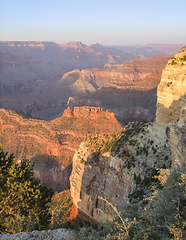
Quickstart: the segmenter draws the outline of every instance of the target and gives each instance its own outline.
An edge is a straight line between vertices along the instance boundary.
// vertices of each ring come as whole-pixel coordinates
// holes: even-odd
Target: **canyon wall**
[[[84,138],[98,132],[107,134],[121,131],[122,127],[116,119],[114,113],[104,112],[101,108],[82,107],[78,107],[73,110],[67,109],[62,117],[56,119],[51,121],[37,120],[25,115],[21,115],[13,111],[9,110],[0,109],[0,143],[2,143],[4,151],[14,154],[18,162],[24,159],[30,159],[35,162],[34,170],[36,177],[40,178],[43,185],[49,186],[56,190],[61,190],[69,188],[69,178],[71,171],[72,158],[76,149],[77,149]]]
[[[70,179],[71,193],[75,206],[78,208],[80,217],[82,212],[87,216],[87,220],[91,218],[99,222],[108,218],[108,215],[114,216],[114,212],[108,205],[104,199],[108,201],[119,209],[124,209],[126,204],[140,201],[151,194],[150,189],[156,182],[154,176],[157,175],[157,168],[169,168],[176,165],[183,167],[185,166],[186,146],[185,135],[186,131],[186,113],[185,109],[186,105],[186,88],[185,68],[186,62],[186,50],[184,47],[180,53],[176,54],[174,58],[168,62],[166,67],[162,75],[162,79],[158,89],[158,98],[156,114],[156,118],[154,122],[148,123],[136,122],[130,123],[126,126],[121,134],[110,136],[98,135],[87,138],[76,152],[73,159],[73,169]]]
[[[142,61],[137,58],[132,61],[127,61],[122,64],[109,64],[105,65],[105,69],[98,69],[98,68],[82,70],[81,71],[77,69],[67,73],[63,76],[61,82],[67,78],[73,83],[69,86],[71,91],[75,93],[81,92],[82,94],[86,94],[86,92],[94,92],[99,88],[107,86],[111,86],[121,88],[137,90],[146,90],[154,88],[159,84],[160,78],[159,78],[163,69],[169,57],[164,55],[160,55],[155,57],[150,57]],[[145,80],[146,84],[143,84]]]
[[[77,69],[64,75],[62,79],[58,83],[68,81],[70,84],[68,88],[72,95],[76,95],[76,96],[70,97],[66,105],[71,108],[78,106],[99,106],[110,111],[115,113],[117,118],[125,122],[138,120],[149,121],[155,118],[156,100],[157,94],[156,89],[160,81],[162,71],[166,64],[168,57],[159,55],[160,56],[149,57],[142,61],[138,59],[128,62],[127,61],[122,64],[107,64],[106,69],[99,69],[83,70],[81,71]],[[79,94],[84,96],[77,96]]]
[[[157,102],[156,120],[158,124],[159,123],[166,125],[176,122],[179,119],[180,115],[180,111],[181,109],[184,105],[186,101],[186,64],[185,62],[186,60],[184,47],[179,54],[178,52],[172,59],[171,58],[168,62],[165,69],[164,69],[162,74],[161,81],[158,87]]]
[[[99,44],[88,47],[80,42],[71,42],[61,45],[50,42],[0,42],[0,107],[20,111],[35,118],[44,119],[53,119],[62,115],[66,107],[83,106],[96,106],[116,113],[118,118],[128,121],[134,118],[127,119],[126,115],[131,115],[131,108],[136,108],[140,111],[144,109],[148,111],[148,116],[144,116],[142,120],[148,120],[154,118],[156,98],[156,93],[151,94],[150,90],[157,87],[160,80],[161,72],[169,56],[160,55],[149,58],[140,58],[144,60],[134,59],[139,56],[133,53],[122,51],[112,47],[106,47]],[[142,119],[136,116],[137,110],[133,115],[136,120]],[[74,98],[73,102],[69,99]],[[150,104],[145,103],[150,101]],[[122,105],[125,101],[125,106]]]

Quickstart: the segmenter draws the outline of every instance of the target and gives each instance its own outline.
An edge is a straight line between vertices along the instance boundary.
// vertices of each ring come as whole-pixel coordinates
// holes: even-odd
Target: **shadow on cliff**
[[[46,155],[38,155],[31,159],[34,163],[34,168],[35,176],[41,180],[42,185],[51,187],[54,191],[61,191],[65,189],[69,189],[70,188],[70,184],[69,177],[71,173],[72,169],[72,164],[70,164],[63,169],[55,156],[51,156],[44,154]]]
[[[80,161],[79,165],[82,164],[82,168],[80,165],[77,172],[81,177],[76,181],[79,183],[75,183],[76,179],[73,180],[72,184],[81,184],[80,186],[76,186],[80,192],[77,191],[75,194],[76,195],[79,209],[78,210],[78,218],[83,221],[87,221],[94,224],[95,220],[93,219],[100,219],[102,214],[106,213],[113,214],[113,210],[110,208],[106,202],[98,198],[99,196],[105,198],[110,202],[115,204],[117,203],[124,203],[124,197],[120,188],[121,187],[125,186],[125,195],[129,196],[131,190],[130,187],[130,183],[125,182],[125,178],[122,178],[118,169],[116,166],[117,165],[116,161],[111,164],[110,156],[107,157],[107,154],[101,154],[99,147],[98,150],[92,153],[87,157],[86,162]],[[172,102],[169,108],[159,104],[158,106],[163,113],[168,113],[165,115],[167,123],[166,122],[167,127],[165,133],[169,139],[170,130],[168,125],[176,122],[180,119],[180,115],[182,107],[186,107],[186,93],[177,100]],[[131,136],[138,133],[137,128],[130,128],[123,137],[121,136],[114,144],[111,149],[111,153],[119,153],[123,146],[122,141],[129,141]],[[133,162],[131,157],[131,162],[126,162],[128,170],[132,166]],[[130,153],[126,151],[125,154],[130,154]],[[101,141],[98,139],[97,144]]]
[[[98,196],[100,196],[108,199],[108,196],[106,196],[104,191],[108,191],[108,183],[107,181],[111,180],[108,176],[113,174],[111,172],[117,175],[119,173],[114,169],[108,166],[108,157],[104,157],[98,152],[94,152],[87,157],[87,161],[85,163],[85,168],[80,170],[79,174],[83,173],[82,174],[82,179],[74,179],[76,187],[81,191],[75,193],[76,197],[79,196],[77,212],[76,221],[84,222],[88,222],[93,225],[97,225],[100,217],[106,213],[113,216],[115,213],[111,207],[104,201],[99,199]],[[81,186],[77,186],[80,182]],[[113,184],[112,180],[111,182],[109,184]],[[98,221],[94,220],[98,218]]]
[[[166,125],[177,122],[179,120],[182,107],[186,107],[186,92],[185,94],[178,99],[179,100],[174,100],[168,108],[163,105],[164,104],[157,103],[157,107],[156,116],[157,120],[161,123],[161,122]]]
[[[69,105],[72,109],[77,106],[81,107],[82,106],[88,106],[86,105],[95,106],[91,103],[99,102],[99,107],[103,108],[104,111],[108,110],[110,112],[114,112],[117,119],[123,126],[127,123],[133,121],[144,121],[148,122],[155,118],[156,107],[157,97],[157,88],[146,90],[134,90],[128,89],[128,90],[109,88],[102,88],[93,93],[86,96],[77,97],[76,103]]]

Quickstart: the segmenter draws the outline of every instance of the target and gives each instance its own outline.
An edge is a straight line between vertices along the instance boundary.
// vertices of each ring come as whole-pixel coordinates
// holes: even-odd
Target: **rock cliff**
[[[109,47],[98,44],[95,44],[89,47],[80,42],[71,42],[64,44],[57,44],[53,42],[20,42],[9,41],[7,42],[0,42],[0,107],[20,111],[35,118],[46,119],[53,119],[61,116],[66,107],[68,99],[75,96],[81,97],[82,95],[90,96],[86,101],[92,106],[98,106],[116,113],[118,117],[128,120],[125,116],[130,109],[136,107],[134,102],[138,103],[140,109],[145,109],[149,112],[148,119],[155,118],[155,112],[156,94],[150,92],[145,94],[141,98],[137,91],[136,98],[132,91],[138,89],[142,90],[156,88],[160,80],[161,71],[164,67],[166,60],[166,56],[162,57],[158,55],[159,61],[156,57],[157,61],[147,58],[146,61],[144,56],[153,56],[162,52],[153,51],[152,47],[139,48],[139,46],[130,47],[126,49],[113,47]],[[110,94],[110,92],[114,92],[114,96],[117,96],[117,103],[120,107],[107,103],[105,96]],[[80,99],[72,106],[85,106],[85,100]],[[70,72],[68,78],[66,73],[77,68],[81,70],[75,76]],[[130,105],[125,104],[126,108],[122,111],[120,102],[126,102],[127,98]],[[133,60],[137,57],[145,61],[123,62]],[[151,110],[145,103],[145,101],[150,102]],[[172,49],[172,46],[161,46],[164,48]],[[98,99],[97,104],[90,104]],[[104,85],[102,91],[97,90]],[[126,89],[128,90],[126,98],[124,96],[126,93]],[[65,74],[63,78],[59,81],[63,74]],[[83,71],[81,72],[82,69],[90,69]],[[35,104],[36,99],[39,104]],[[139,120],[136,116],[134,120]],[[78,105],[79,101],[83,104]],[[152,94],[152,100],[149,99]],[[97,70],[94,68],[102,68]],[[124,88],[121,84],[125,84]],[[121,90],[123,96],[121,98]],[[149,72],[151,74],[146,76]],[[119,88],[120,93],[117,92]],[[145,77],[144,81],[141,80]]]
[[[77,69],[63,75],[62,79],[64,82],[66,78],[71,79],[72,84],[69,86],[72,92],[80,92],[85,95],[88,92],[93,92],[100,88],[111,84],[116,87],[128,89],[144,90],[155,88],[159,84],[160,78],[159,78],[164,67],[166,63],[169,58],[168,56],[160,55],[161,56],[151,57],[147,58],[143,61],[137,58],[131,62],[127,61],[122,64],[107,64],[104,69],[100,69],[96,68],[92,69],[82,70],[81,71]],[[146,80],[146,84],[144,86],[144,80]],[[73,82],[76,78],[76,80],[73,84]]]
[[[116,119],[113,113],[105,112],[101,108],[82,107],[78,107],[73,110],[67,109],[62,117],[51,121],[47,121],[34,119],[25,115],[21,115],[9,110],[0,109],[0,141],[3,145],[4,150],[10,153],[14,153],[15,157],[19,161],[26,158],[35,161],[34,171],[36,176],[40,178],[43,185],[51,186],[54,190],[61,190],[69,188],[69,178],[71,171],[72,158],[76,149],[84,138],[98,132],[107,134],[121,131],[122,127]]]
[[[64,75],[61,81],[67,81],[73,83],[69,85],[68,90],[71,91],[72,95],[77,95],[81,93],[82,96],[70,97],[68,101],[67,106],[71,107],[88,105],[93,106],[99,106],[110,111],[115,113],[117,118],[127,122],[137,120],[149,121],[155,118],[156,96],[156,89],[160,81],[162,71],[170,57],[158,55],[160,56],[149,57],[142,61],[138,59],[128,62],[127,61],[122,64],[107,64],[107,69],[101,69],[83,70],[81,71],[77,69]]]
[[[107,204],[102,198],[107,200],[119,209],[124,208],[127,203],[134,202],[142,200],[144,196],[148,197],[149,191],[152,185],[156,184],[156,180],[154,177],[157,173],[157,168],[169,168],[176,163],[180,166],[185,166],[186,146],[185,138],[186,130],[185,112],[186,103],[185,99],[186,91],[186,80],[185,75],[186,53],[184,48],[181,52],[175,55],[174,59],[169,61],[162,75],[162,79],[158,89],[158,98],[156,116],[156,120],[152,123],[144,123],[136,122],[130,123],[124,128],[123,133],[110,136],[98,135],[87,138],[76,152],[73,159],[73,170],[70,178],[71,190],[71,194],[75,205],[79,211],[79,215],[83,213],[88,216],[87,219],[92,218],[98,222],[107,219],[108,215],[114,214]],[[163,111],[166,114],[163,118]],[[173,104],[174,100],[176,104]]]
[[[121,135],[111,136],[98,135],[90,138],[81,143],[80,148],[76,152],[73,159],[73,169],[70,179],[71,193],[74,203],[78,207],[80,214],[83,212],[93,219],[97,221],[105,220],[108,212],[112,216],[113,212],[103,200],[99,199],[99,197],[105,198],[119,209],[120,208],[130,202],[141,200],[148,192],[154,181],[153,176],[157,174],[156,168],[165,167],[169,168],[171,164],[170,147],[165,135],[162,135],[162,129],[158,129],[151,123],[142,123],[134,122],[128,124]]]
[[[179,120],[178,122],[168,125],[166,129],[167,137],[168,137],[171,148],[172,156],[173,161],[174,159],[174,164],[178,165],[180,167],[184,168],[186,165],[186,106],[184,107],[182,108]],[[184,104],[186,105],[186,103]]]
[[[165,69],[163,71],[161,79],[161,82],[158,87],[157,98],[157,103],[156,120],[157,122],[165,125],[176,122],[179,119],[180,115],[180,111],[181,109],[184,105],[186,101],[186,55],[185,48],[183,48],[180,53],[175,54],[174,58],[170,59],[167,64]]]

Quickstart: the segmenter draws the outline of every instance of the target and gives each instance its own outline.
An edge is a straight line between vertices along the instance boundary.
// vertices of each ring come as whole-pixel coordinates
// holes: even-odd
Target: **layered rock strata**
[[[69,109],[66,110],[64,116],[51,121],[37,120],[24,115],[21,115],[9,110],[0,109],[0,141],[3,145],[3,149],[9,153],[13,153],[18,161],[26,158],[33,160],[35,164],[34,168],[36,176],[40,178],[43,185],[49,186],[56,190],[61,190],[69,188],[69,178],[71,171],[72,158],[76,150],[84,138],[97,132],[104,133],[106,134],[121,131],[122,127],[116,119],[113,113],[105,112],[101,108],[81,107],[76,107],[73,112]],[[67,115],[69,111],[71,115]]]
[[[176,122],[179,119],[180,115],[180,111],[181,109],[184,105],[186,101],[186,55],[185,48],[183,48],[180,53],[175,54],[174,58],[170,59],[167,64],[165,69],[163,71],[160,84],[159,83],[157,94],[157,102],[156,119],[157,123],[165,125]]]
[[[155,112],[157,96],[156,89],[160,81],[162,71],[169,57],[157,55],[159,56],[150,57],[142,61],[138,59],[131,61],[127,61],[122,64],[107,64],[106,69],[99,69],[83,70],[81,71],[77,69],[64,75],[62,79],[58,83],[67,81],[71,83],[68,88],[74,96],[69,98],[67,105],[71,108],[78,106],[99,106],[110,111],[115,113],[117,118],[125,122],[126,123],[130,121],[140,120],[149,121],[155,118]],[[77,96],[81,93],[82,96]]]
[[[162,56],[151,57],[146,59],[143,61],[137,58],[132,61],[127,61],[122,64],[117,65],[111,64],[105,66],[105,69],[100,69],[96,68],[92,69],[80,70],[76,69],[63,75],[62,79],[58,82],[64,82],[66,78],[73,84],[69,85],[69,90],[73,93],[81,93],[86,95],[88,93],[95,92],[99,88],[106,86],[110,86],[127,89],[145,90],[155,88],[159,84],[161,72],[169,58],[170,57],[162,55]],[[146,84],[144,86],[143,81],[146,81]]]
[[[158,89],[158,98],[156,116],[156,120],[152,123],[140,123],[134,122],[127,125],[121,135],[109,136],[97,136],[91,137],[84,141],[76,152],[73,159],[73,170],[70,178],[71,188],[71,193],[74,203],[78,209],[99,222],[108,218],[108,214],[112,216],[113,212],[104,199],[108,201],[119,209],[124,208],[126,204],[142,200],[144,196],[148,197],[150,193],[149,190],[152,185],[157,184],[154,177],[157,173],[157,168],[169,168],[176,163],[181,167],[185,167],[186,145],[185,136],[186,130],[185,111],[186,103],[185,99],[186,91],[186,80],[185,75],[186,53],[184,48],[180,53],[175,55],[174,59],[169,61],[162,76],[162,80]]]

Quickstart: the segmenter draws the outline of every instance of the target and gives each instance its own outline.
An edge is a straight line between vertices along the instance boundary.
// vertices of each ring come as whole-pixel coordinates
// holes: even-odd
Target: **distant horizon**
[[[74,41],[62,42],[64,43],[59,42],[43,40],[39,41],[35,40],[7,40],[8,41],[4,40],[0,40],[0,42],[12,42],[16,43],[21,42],[34,43],[38,42],[39,43],[55,43],[60,45],[72,43],[74,42],[75,43],[80,43],[87,46],[88,47],[92,46],[93,45],[97,44],[110,47],[119,46],[140,46],[157,45],[186,45],[186,41],[185,43],[152,43],[154,42],[143,44],[121,44],[115,45],[117,44],[109,45],[105,45],[98,42],[93,43],[89,45],[81,41]]]
[[[91,1],[81,0],[78,1],[74,0],[67,1],[61,0],[38,0],[40,1],[32,0],[0,0],[0,41],[34,41],[39,41],[43,40],[60,44],[68,42],[75,39],[89,46],[97,42],[105,46],[132,45],[145,45],[153,42],[153,44],[183,44],[186,40],[186,33],[185,29],[186,21],[186,13],[185,15],[186,4],[186,0],[160,0],[153,1],[143,0],[133,0],[129,1],[125,0],[89,0]]]

